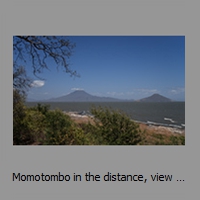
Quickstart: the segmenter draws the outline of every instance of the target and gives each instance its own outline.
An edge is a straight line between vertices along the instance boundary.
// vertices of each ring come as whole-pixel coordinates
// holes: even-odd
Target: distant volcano
[[[171,102],[172,100],[161,95],[157,94],[152,94],[154,95],[144,98],[140,99],[139,102]]]
[[[114,98],[106,97],[100,97],[91,95],[86,92],[82,90],[79,90],[75,91],[67,95],[56,98],[50,99],[45,101],[54,102],[113,102],[122,101],[122,100]]]

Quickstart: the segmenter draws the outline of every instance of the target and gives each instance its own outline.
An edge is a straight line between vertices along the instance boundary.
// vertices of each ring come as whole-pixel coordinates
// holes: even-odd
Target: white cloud
[[[157,89],[146,89],[142,88],[140,89],[136,89],[132,90],[136,92],[133,93],[137,93],[145,95],[156,93],[160,93],[159,92]]]
[[[96,93],[92,93],[92,95],[99,96],[103,96],[103,94],[98,92],[94,92]]]
[[[44,86],[45,82],[46,81],[39,80],[35,80],[31,83],[31,87],[40,87]]]
[[[125,94],[122,92],[107,92],[107,95],[118,96],[123,96]]]
[[[174,90],[174,89],[170,91],[171,93],[176,94],[177,92],[177,90]]]
[[[185,92],[185,88],[174,88],[170,90],[169,93],[174,94],[180,94]]]
[[[156,89],[152,89],[140,88],[134,88],[131,90],[126,92],[125,95],[127,98],[139,99],[142,98],[149,96],[156,93],[160,93],[160,91]]]
[[[85,89],[79,88],[71,88],[72,91],[83,90]]]
[[[112,96],[116,95],[116,92],[107,92],[108,95],[114,95]]]
[[[136,88],[131,91],[123,92],[107,92],[106,94],[110,96],[121,98],[121,97],[126,98],[140,98],[151,95],[156,93],[160,93],[160,91],[156,89],[150,89],[140,88]]]

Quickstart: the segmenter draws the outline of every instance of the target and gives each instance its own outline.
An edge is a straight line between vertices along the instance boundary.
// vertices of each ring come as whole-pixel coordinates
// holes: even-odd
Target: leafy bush
[[[45,132],[45,138],[43,142],[43,144],[50,145],[79,145],[86,144],[88,143],[87,138],[84,137],[84,132],[77,126],[75,124],[68,115],[66,115],[59,110],[51,111],[47,111],[45,106],[41,107],[41,105],[39,105],[39,110],[43,113],[45,113],[45,128],[44,126]]]
[[[173,145],[185,145],[185,136],[179,135],[181,136],[172,136],[171,135],[170,140],[172,144]]]
[[[94,108],[91,111],[94,116],[97,120],[96,121],[96,134],[97,132],[99,137],[100,135],[102,142],[103,140],[103,144],[114,145],[134,145],[138,144],[141,140],[141,132],[139,128],[139,125],[134,122],[135,121],[130,120],[130,118],[122,112],[118,111],[111,110],[107,108],[104,109],[100,107],[98,109]]]
[[[104,145],[106,144],[104,140],[103,139],[101,132],[101,128],[98,126],[94,125],[90,123],[84,123],[79,125],[83,131],[85,136],[87,139],[89,143],[87,144],[90,145]]]
[[[26,124],[27,130],[27,134],[31,135],[33,139],[33,143],[40,144],[42,144],[45,138],[45,134],[46,120],[45,116],[40,112],[36,110],[26,109],[26,116],[24,120],[23,121],[24,124]]]
[[[13,90],[13,143],[14,145],[29,144],[33,142],[33,138],[32,135],[28,134],[27,128],[27,124],[24,123],[24,119],[26,118],[26,108],[24,104],[25,97],[17,90]]]
[[[29,145],[34,143],[38,144],[42,142],[45,136],[44,128],[45,126],[45,117],[41,112],[36,109],[30,109],[25,106],[23,96],[22,96],[16,91],[14,91],[13,102],[13,144],[16,145]]]
[[[30,108],[25,107],[20,96],[16,96],[19,98],[19,102],[14,106],[13,111],[13,125],[14,123],[13,132],[13,144],[16,145],[45,144],[43,145],[76,145],[87,144],[89,143],[88,139],[84,135],[84,131],[80,128],[72,121],[70,117],[64,114],[59,110],[53,111],[49,110],[49,106],[45,105],[38,104],[37,106]]]
[[[50,105],[44,105],[46,104],[42,105],[41,103],[39,103],[34,107],[29,109],[33,110],[37,110],[38,111],[44,115],[46,115],[50,109]]]
[[[67,116],[64,115],[61,111],[57,110],[55,111],[49,111],[46,115],[46,124],[47,122],[46,131],[46,137],[45,144],[53,145],[53,144],[57,145],[58,144],[65,144],[70,140],[69,135],[71,134],[69,134],[72,130],[72,123],[71,119]],[[71,139],[72,141],[72,138]]]

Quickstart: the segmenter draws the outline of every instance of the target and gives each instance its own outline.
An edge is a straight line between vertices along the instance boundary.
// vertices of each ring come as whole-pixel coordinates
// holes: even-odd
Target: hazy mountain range
[[[142,102],[171,102],[172,100],[161,95],[157,94],[154,94],[148,97],[144,98],[143,98],[137,101]]]
[[[82,90],[79,90],[75,91],[67,95],[56,98],[53,98],[45,101],[54,102],[117,102],[122,101],[122,100],[114,98],[108,97],[100,97],[88,94],[88,93]]]
[[[75,91],[67,95],[55,98],[52,98],[47,100],[43,100],[43,102],[123,102],[127,101],[132,102],[136,100],[124,100],[115,98],[107,97],[102,97],[91,95],[86,92],[82,90],[77,90],[79,91]],[[141,102],[171,102],[172,100],[163,96],[162,96],[158,94],[153,94],[153,95],[136,101]],[[27,101],[37,101],[35,100],[27,99]]]

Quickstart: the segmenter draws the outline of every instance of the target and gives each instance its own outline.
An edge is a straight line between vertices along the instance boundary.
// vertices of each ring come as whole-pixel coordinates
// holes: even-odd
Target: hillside
[[[139,102],[171,102],[172,100],[161,95],[157,94],[154,94],[150,96],[145,98],[140,99]]]

